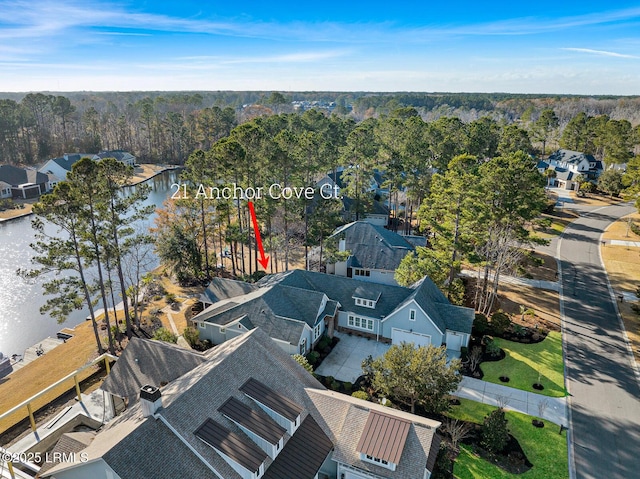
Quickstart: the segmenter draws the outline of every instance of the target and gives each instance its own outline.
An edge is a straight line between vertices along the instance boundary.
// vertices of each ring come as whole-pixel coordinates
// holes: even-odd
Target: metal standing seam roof
[[[236,423],[242,426],[273,445],[277,445],[286,433],[286,429],[279,425],[271,418],[264,413],[259,412],[253,409],[232,396],[217,410]]]
[[[230,431],[220,424],[208,417],[203,424],[193,433],[204,442],[227,456],[248,470],[254,473],[257,472],[268,456],[262,449],[250,440],[245,440],[242,436]]]
[[[303,408],[286,397],[270,388],[254,378],[250,378],[238,389],[253,399],[291,421],[295,421],[297,417],[301,414]]]
[[[308,415],[277,457],[267,470],[262,479],[282,479],[286,478],[307,479],[314,479],[318,471],[333,448],[333,444],[311,415]]]
[[[402,419],[377,412],[371,411],[369,415],[360,439],[356,449],[359,452],[391,463],[398,464],[412,423]]]

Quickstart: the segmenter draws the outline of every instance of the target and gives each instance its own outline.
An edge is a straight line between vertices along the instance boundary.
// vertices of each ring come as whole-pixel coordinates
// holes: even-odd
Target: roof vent
[[[140,393],[140,402],[141,404],[143,417],[148,417],[154,415],[162,406],[161,392],[156,386],[146,385],[141,388]]]

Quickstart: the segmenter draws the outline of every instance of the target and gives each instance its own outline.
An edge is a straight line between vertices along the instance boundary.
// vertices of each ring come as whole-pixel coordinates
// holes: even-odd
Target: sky
[[[337,1],[304,2],[249,0],[115,1],[89,0],[0,0],[0,91],[148,91],[152,90],[405,91],[540,93],[595,95],[640,95],[640,2],[541,1],[534,2],[424,1],[417,2]]]

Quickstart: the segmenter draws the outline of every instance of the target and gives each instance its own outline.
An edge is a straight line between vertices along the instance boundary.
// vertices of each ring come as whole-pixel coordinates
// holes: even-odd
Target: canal
[[[88,309],[74,311],[64,323],[60,324],[50,316],[39,314],[40,307],[44,305],[47,298],[43,296],[42,284],[50,277],[41,277],[29,282],[24,281],[16,275],[17,268],[32,268],[31,259],[35,254],[29,245],[36,239],[31,224],[33,216],[0,223],[0,351],[6,355],[23,354],[24,350],[49,336],[54,336],[63,327],[72,327],[84,321],[88,314]],[[178,172],[174,171],[167,171],[147,181],[152,190],[145,203],[160,207],[171,191],[170,185],[177,179]],[[139,227],[148,227],[153,225],[153,216],[144,221]],[[156,257],[147,269],[152,269],[158,265]]]

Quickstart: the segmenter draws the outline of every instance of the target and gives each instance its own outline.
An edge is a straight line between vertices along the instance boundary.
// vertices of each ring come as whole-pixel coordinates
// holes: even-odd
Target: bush
[[[527,332],[526,328],[518,324],[513,324],[513,333],[517,336],[522,338],[522,337],[526,336]]]
[[[173,293],[167,293],[165,296],[166,303],[170,305],[176,303],[177,299],[176,295]]]
[[[153,339],[172,343],[177,343],[177,336],[165,328],[159,328],[154,332]]]
[[[332,386],[331,385],[335,380],[336,379],[332,376],[328,376],[326,377],[325,378],[325,385],[328,387]]]
[[[198,330],[192,327],[186,327],[183,332],[183,336],[187,342],[191,347],[195,349],[200,347],[199,332]]]
[[[507,427],[507,420],[504,411],[501,409],[496,409],[485,417],[482,429],[482,435],[481,445],[490,452],[497,453],[503,450],[509,439],[509,433]]]
[[[294,360],[309,372],[309,373],[313,374],[313,368],[309,363],[307,359],[303,355],[299,354],[296,354],[292,356]]]
[[[353,392],[351,395],[352,397],[364,400],[369,400],[369,396],[366,392],[362,390],[360,390]]]
[[[485,334],[489,329],[489,323],[488,319],[485,314],[480,313],[476,313],[474,318],[473,327],[479,335]]]
[[[328,336],[323,336],[319,341],[316,347],[317,351],[322,351],[326,348],[331,345],[331,340]]]
[[[488,338],[485,342],[485,346],[486,352],[492,356],[492,357],[496,357],[499,356],[500,352],[500,348],[495,342],[493,339]]]
[[[340,388],[340,383],[334,380],[329,385],[331,390],[338,391]]]
[[[499,310],[491,315],[491,329],[495,335],[500,335],[504,334],[505,330],[511,325],[511,321],[509,315],[501,310]]]
[[[311,351],[307,356],[306,358],[310,364],[315,366],[319,359],[320,355],[317,351]]]
[[[344,382],[343,384],[345,392],[348,393],[350,393],[352,389],[353,385],[351,382]]]

